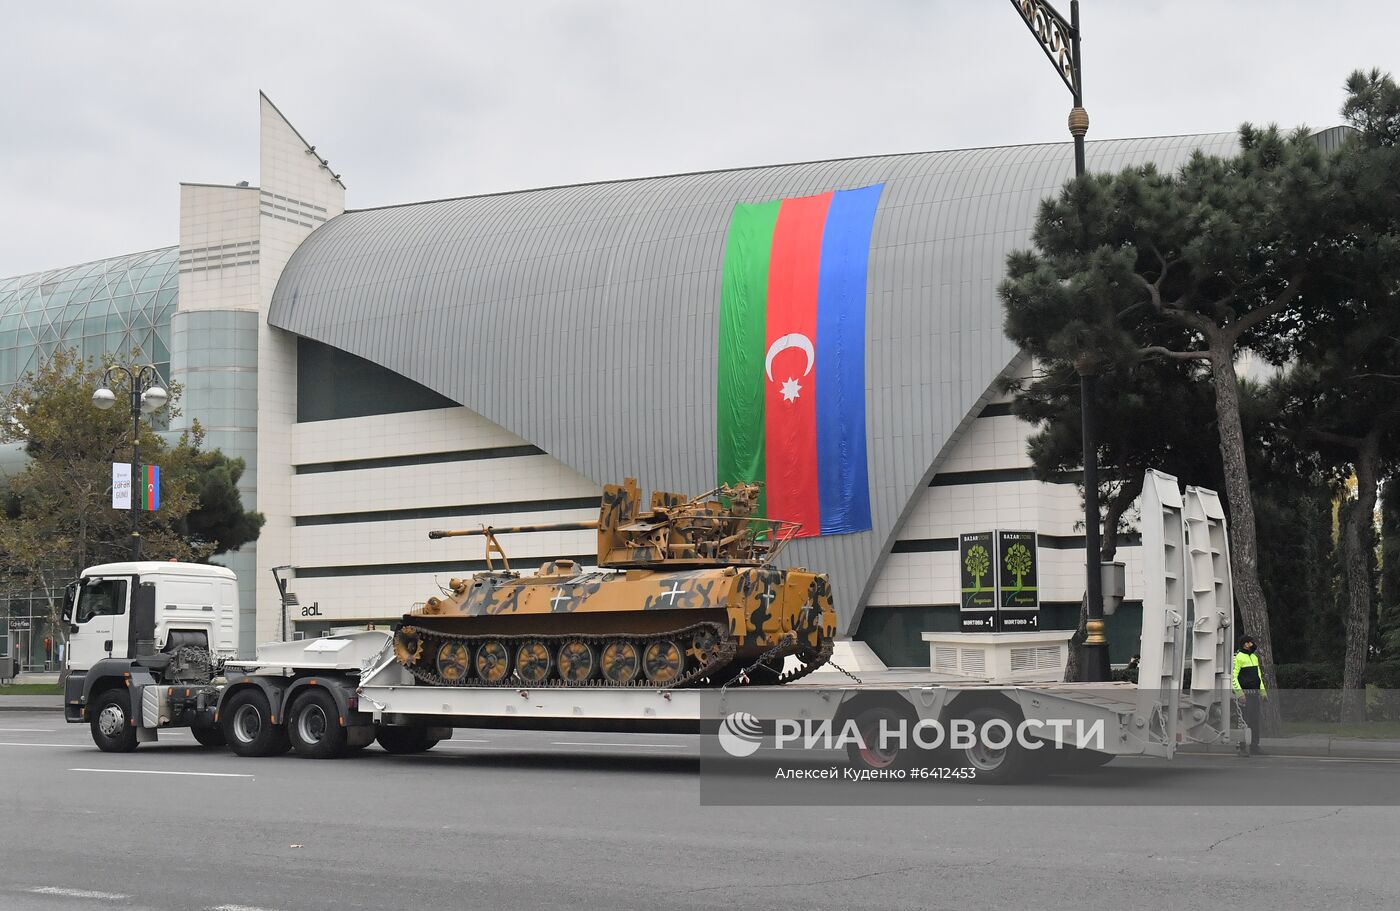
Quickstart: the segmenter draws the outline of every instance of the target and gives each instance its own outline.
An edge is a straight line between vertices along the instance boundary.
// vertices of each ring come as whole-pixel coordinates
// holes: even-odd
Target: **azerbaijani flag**
[[[139,508],[151,511],[159,509],[160,493],[160,471],[159,466],[150,465],[142,467],[137,481],[139,489]]]
[[[865,312],[869,251],[874,218],[883,184],[814,196],[735,206],[728,231],[723,270],[718,383],[718,476],[720,483],[764,482],[760,515],[801,523],[800,536],[849,533],[871,529],[865,433]]]

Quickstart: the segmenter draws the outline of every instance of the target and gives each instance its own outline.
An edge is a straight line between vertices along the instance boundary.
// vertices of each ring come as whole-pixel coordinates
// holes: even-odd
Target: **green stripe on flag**
[[[735,205],[728,232],[723,268],[719,345],[717,422],[718,478],[720,483],[761,482],[765,480],[764,437],[764,368],[768,280],[772,240],[781,202]],[[760,498],[758,515],[765,515],[766,498]]]

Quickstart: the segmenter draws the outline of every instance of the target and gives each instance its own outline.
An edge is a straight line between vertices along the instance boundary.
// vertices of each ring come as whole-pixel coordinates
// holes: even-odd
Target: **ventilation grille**
[[[986,676],[986,650],[963,648],[960,656],[962,673],[973,676]]]
[[[957,673],[958,668],[958,649],[954,647],[934,646],[934,671],[951,674]]]
[[[1012,673],[1059,669],[1060,663],[1061,649],[1056,646],[1041,646],[1039,647],[1028,647],[1012,648],[1010,652],[1010,665]]]

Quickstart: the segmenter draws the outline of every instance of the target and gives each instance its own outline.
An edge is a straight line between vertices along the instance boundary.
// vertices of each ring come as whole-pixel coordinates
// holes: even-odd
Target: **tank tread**
[[[790,683],[806,676],[828,662],[833,654],[834,646],[834,640],[826,639],[822,644],[817,654],[809,662],[799,654],[798,659],[802,662],[802,666],[782,674],[778,681],[779,685]]]
[[[625,633],[544,635],[534,634],[469,634],[451,633],[402,624],[394,633],[394,648],[399,661],[416,679],[428,685],[457,687],[470,686],[531,689],[548,687],[585,688],[589,687],[675,689],[697,684],[729,667],[734,662],[736,644],[722,624],[707,621],[668,631],[631,636]],[[668,639],[686,643],[682,658],[690,653],[689,644],[700,631],[708,631],[715,636],[717,644],[705,662],[697,664],[673,681],[663,684],[648,680],[639,668],[636,678],[628,684],[620,685],[599,677],[596,672],[590,679],[579,682],[567,681],[558,676],[557,660],[553,661],[549,679],[527,683],[514,669],[501,681],[493,683],[470,673],[456,681],[448,681],[438,673],[433,658],[447,642],[459,642],[467,646],[472,656],[483,643],[491,641],[502,642],[508,648],[530,642],[541,642],[551,647],[551,656],[557,656],[559,648],[565,643],[579,641],[598,646],[600,656],[602,647],[620,640],[631,642],[640,654],[650,642]]]

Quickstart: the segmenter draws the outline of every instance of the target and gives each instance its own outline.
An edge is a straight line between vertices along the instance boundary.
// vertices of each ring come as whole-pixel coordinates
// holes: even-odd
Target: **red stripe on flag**
[[[820,504],[817,467],[817,448],[815,346],[817,334],[818,277],[824,225],[832,193],[783,201],[777,217],[770,262],[766,330],[765,387],[766,503],[768,517],[802,523],[801,536],[817,536],[820,532]]]

